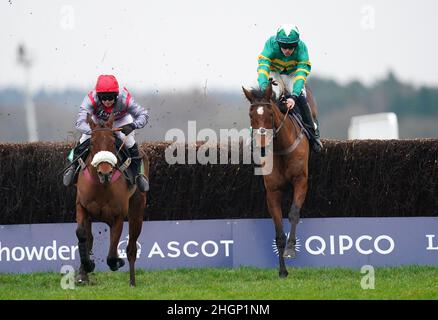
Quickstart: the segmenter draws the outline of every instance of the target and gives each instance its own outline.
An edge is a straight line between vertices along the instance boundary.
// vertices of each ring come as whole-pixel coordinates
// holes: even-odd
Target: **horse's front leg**
[[[141,232],[142,227],[143,223],[143,214],[146,203],[146,195],[137,190],[130,200],[129,215],[129,240],[127,248],[127,257],[129,262],[130,276],[130,286],[134,287],[136,285],[135,276],[135,263],[137,256],[137,240]]]
[[[87,249],[88,255],[91,265],[90,264],[91,269],[90,273],[91,272],[94,270],[95,266],[94,260],[90,259],[93,254],[93,246],[94,238],[92,232],[92,220],[90,216],[86,221],[85,225],[86,229],[87,239]]]
[[[90,253],[92,245],[91,224],[91,218],[89,214],[83,206],[77,201],[76,209],[76,213],[77,225],[76,233],[78,240],[78,247],[80,258],[81,264],[79,274],[76,278],[76,283],[88,283],[88,273],[93,271],[95,267],[94,262],[90,260],[89,251]]]
[[[294,194],[293,202],[290,209],[289,214],[289,220],[291,225],[289,237],[283,256],[286,258],[295,258],[296,233],[296,227],[299,222],[300,218],[300,211],[304,202],[306,196],[308,184],[307,183],[307,176],[304,175],[296,179],[293,188]]]
[[[107,263],[111,270],[115,271],[124,266],[125,263],[124,260],[118,257],[117,247],[118,245],[123,228],[123,215],[119,215],[114,217],[114,221],[110,227],[110,243],[109,252],[107,258]]]
[[[271,216],[274,222],[276,235],[276,243],[279,255],[279,276],[282,278],[288,277],[288,273],[285,264],[283,253],[285,249],[286,241],[286,236],[283,231],[282,214],[281,205],[282,195],[282,191],[271,191],[267,190],[266,195],[268,209]]]

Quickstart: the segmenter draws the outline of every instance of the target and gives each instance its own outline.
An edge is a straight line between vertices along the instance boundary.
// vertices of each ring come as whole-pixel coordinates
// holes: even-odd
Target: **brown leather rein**
[[[102,128],[96,128],[92,130],[89,131],[90,133],[91,134],[95,132],[103,131],[107,131],[116,132],[123,130],[120,128],[112,128],[104,127]],[[116,156],[117,158],[119,154],[121,149],[122,149],[125,144],[126,141],[129,135],[126,135],[124,139],[123,138],[123,142],[118,150],[117,151]]]
[[[294,142],[294,143],[287,148],[283,150],[276,152],[273,153],[276,155],[286,155],[292,152],[296,149],[303,138],[304,136],[304,132],[302,128],[301,130]],[[272,115],[272,128],[274,129],[273,138],[276,138],[283,127],[286,120],[288,116],[289,112],[292,108],[288,108],[278,128],[275,127],[274,117]],[[252,107],[259,106],[272,106],[272,103],[252,103],[250,106]],[[264,135],[266,134],[266,129],[264,128],[259,128],[258,130],[264,132],[259,132],[259,134]],[[253,139],[251,136],[251,144]],[[260,130],[263,129],[265,130]]]

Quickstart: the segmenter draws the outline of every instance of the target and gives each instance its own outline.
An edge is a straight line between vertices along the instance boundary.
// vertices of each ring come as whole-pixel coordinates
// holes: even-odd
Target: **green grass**
[[[288,268],[289,278],[279,279],[277,269],[262,269],[247,267],[232,269],[184,269],[153,271],[137,270],[137,288],[130,288],[128,284],[128,272],[98,272],[90,274],[91,285],[79,286],[72,290],[63,290],[60,285],[62,274],[53,273],[13,274],[0,274],[0,299],[144,299],[161,299],[165,300],[180,299],[197,300],[244,299],[258,300],[268,299],[272,300],[313,299],[438,299],[438,267],[408,266],[397,268],[375,268],[375,289],[363,290],[360,285],[363,275],[360,270],[333,268]]]

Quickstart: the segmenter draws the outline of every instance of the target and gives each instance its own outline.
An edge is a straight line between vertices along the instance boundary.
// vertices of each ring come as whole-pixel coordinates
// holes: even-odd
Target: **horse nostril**
[[[111,175],[111,171],[110,173],[106,173],[99,171],[97,172],[99,179],[100,177],[101,181],[105,182],[109,182]]]

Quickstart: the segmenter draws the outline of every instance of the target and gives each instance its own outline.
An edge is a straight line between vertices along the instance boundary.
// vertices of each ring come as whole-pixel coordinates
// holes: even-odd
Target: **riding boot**
[[[314,152],[319,153],[322,149],[323,145],[319,138],[319,126],[317,120],[315,122],[312,116],[310,107],[305,98],[300,96],[302,98],[297,101],[301,102],[300,100],[305,100],[301,103],[299,103],[299,109],[305,126],[308,130],[311,136],[311,138],[312,148]]]
[[[75,177],[78,166],[78,161],[74,162],[68,167],[63,176],[63,182],[64,186],[69,186],[73,184],[74,178]]]
[[[145,176],[141,171],[141,167],[142,159],[140,156],[137,143],[135,143],[129,150],[131,158],[131,164],[130,164],[132,172],[134,173],[135,178],[135,182],[138,188],[141,192],[144,192],[149,191],[149,184],[148,180]]]
[[[318,120],[315,116],[314,120],[315,126],[315,137],[318,139],[320,139],[319,122]]]
[[[78,158],[79,160],[79,156],[83,160],[85,160],[88,154],[88,148],[90,143],[89,139],[78,145],[73,149],[73,154],[70,160],[71,164],[66,170],[63,177],[63,183],[65,186],[69,186],[75,183],[79,164]]]

